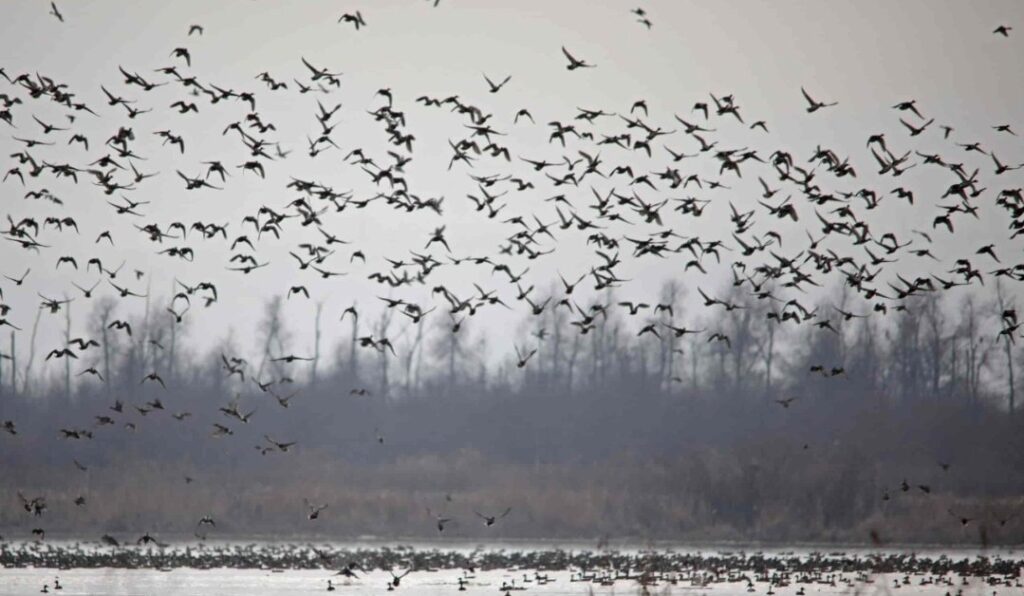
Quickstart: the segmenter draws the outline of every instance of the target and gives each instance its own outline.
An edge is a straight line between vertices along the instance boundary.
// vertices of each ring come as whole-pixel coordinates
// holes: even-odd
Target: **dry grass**
[[[50,507],[42,518],[32,518],[19,509],[15,488],[8,483],[0,489],[0,532],[12,537],[43,526],[50,536],[97,536],[103,533],[157,533],[167,536],[190,536],[199,517],[211,514],[219,524],[211,535],[301,537],[439,537],[428,510],[455,518],[442,536],[477,538],[595,538],[609,536],[641,539],[848,542],[867,543],[873,538],[895,543],[1019,543],[1024,535],[1024,520],[1014,517],[1001,526],[998,520],[1014,512],[1018,498],[959,498],[937,486],[929,496],[916,489],[883,502],[863,474],[833,464],[801,467],[801,483],[790,483],[792,469],[763,464],[758,468],[717,451],[669,464],[620,459],[594,465],[531,465],[487,462],[477,452],[463,451],[450,457],[424,456],[401,458],[386,464],[358,466],[313,451],[299,457],[267,459],[267,466],[256,473],[237,472],[198,477],[189,485],[183,480],[189,466],[132,461],[79,475],[51,475],[33,486],[20,485],[28,496],[44,495]],[[490,529],[473,512],[498,513],[510,506],[514,512]],[[330,505],[316,521],[307,520],[304,499]],[[76,508],[71,501],[82,493],[88,505]],[[972,517],[965,527],[956,516]]]

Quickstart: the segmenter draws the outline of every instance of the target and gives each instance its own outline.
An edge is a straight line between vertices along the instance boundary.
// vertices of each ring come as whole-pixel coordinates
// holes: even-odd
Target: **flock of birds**
[[[150,272],[94,255],[99,246],[114,252],[126,232],[152,247],[151,267],[164,267],[164,258],[187,265],[203,258],[205,244],[227,247],[232,254],[223,267],[233,275],[257,275],[274,257],[295,265],[287,297],[311,299],[308,281],[362,276],[392,292],[380,301],[417,325],[430,316],[448,318],[455,334],[466,319],[494,309],[520,309],[530,318],[563,308],[583,336],[614,309],[640,320],[639,337],[695,338],[731,344],[723,329],[693,329],[673,321],[672,305],[639,299],[579,304],[580,288],[602,291],[631,287],[620,271],[626,261],[676,259],[684,275],[707,275],[711,266],[726,264],[736,290],[770,306],[767,317],[779,325],[812,326],[825,333],[839,333],[839,323],[906,310],[909,299],[993,279],[1024,280],[1024,266],[989,242],[945,263],[931,250],[953,235],[962,218],[978,218],[981,209],[1001,209],[1008,242],[1024,231],[1024,190],[1003,181],[1024,165],[995,155],[982,141],[961,139],[911,98],[892,105],[898,132],[871,132],[865,140],[879,188],[857,182],[866,165],[820,144],[807,159],[783,150],[754,149],[772,139],[768,122],[751,118],[732,94],[711,94],[665,124],[640,99],[621,112],[589,107],[543,125],[549,149],[527,156],[509,143],[508,127],[538,127],[528,106],[504,116],[463,95],[419,96],[411,107],[390,87],[377,90],[370,114],[387,149],[378,153],[341,136],[341,71],[297,57],[298,77],[255,74],[260,90],[203,78],[192,69],[193,51],[182,45],[167,52],[171,63],[151,71],[119,66],[122,84],[78,91],[44,73],[0,70],[0,118],[18,147],[2,179],[8,193],[22,186],[37,215],[7,219],[0,233],[8,248],[0,292],[0,328],[24,329],[27,315],[6,302],[13,293],[32,293],[33,270],[50,266],[69,277],[66,295],[38,295],[40,309],[55,315],[72,302],[111,296],[128,308],[149,295],[139,285]],[[206,221],[147,221],[146,207],[160,198],[144,194],[149,178],[177,176],[184,191],[210,196],[228,189],[237,176],[263,178],[304,158],[275,138],[278,129],[258,108],[268,93],[315,98],[304,155],[308,162],[344,165],[376,190],[363,196],[322,179],[291,177],[286,189],[294,196],[281,205],[255,204],[237,224]],[[411,111],[439,111],[451,120],[447,174],[471,180],[476,189],[462,198],[482,221],[492,221],[506,231],[490,254],[462,254],[446,234],[445,197],[417,195],[405,173],[419,143],[407,120]],[[394,211],[394,217],[433,217],[439,222],[417,251],[383,257],[349,243],[332,225],[341,215],[369,208]],[[556,291],[543,297],[529,274],[531,261],[556,259],[558,243],[584,239],[593,261],[557,278]],[[179,279],[166,313],[178,325],[196,308],[216,308],[232,299],[219,282]],[[203,144],[174,131],[176,121],[210,110],[228,116],[220,134],[236,142],[236,155],[206,155]],[[220,354],[222,372],[258,389],[286,409],[294,395],[280,391],[290,378],[260,379],[241,355]],[[866,216],[885,202],[900,202],[927,213],[924,228],[898,232],[869,225]],[[90,356],[101,345],[96,337],[77,337],[50,350],[45,359],[83,362],[76,376],[108,382]],[[97,193],[108,213],[106,230],[80,228],[75,204],[46,188],[73,183],[77,194]],[[863,309],[807,305],[798,294],[823,286],[832,275],[862,297]],[[120,399],[80,427],[59,429],[65,440],[91,440],[100,428],[116,425],[126,406]],[[256,414],[234,399],[219,409],[224,418],[209,422],[213,437],[229,437]],[[918,166],[949,182],[941,197],[926,197],[899,183],[902,175]],[[154,136],[165,151],[194,163],[189,169],[157,170],[139,144]],[[563,46],[551,56],[575,76],[601,67]],[[733,226],[727,239],[698,235],[705,212],[721,212]],[[457,270],[477,280],[480,269],[492,276],[469,289],[434,281],[435,272]],[[839,105],[801,87],[802,105],[809,119]],[[704,308],[730,311],[748,306],[698,287]],[[1014,309],[1006,309],[998,339],[1014,343],[1023,323]],[[357,345],[384,356],[397,354],[390,337],[364,335]],[[90,138],[76,127],[86,118],[110,122],[107,139]],[[47,509],[45,496],[19,494],[23,510],[40,519]],[[286,453],[298,443],[265,435],[260,454]],[[483,76],[487,95],[504,93],[513,76]],[[513,344],[515,367],[528,367],[537,349]],[[841,363],[821,363],[809,372],[831,378],[846,374]],[[758,180],[758,196],[741,198],[732,187],[753,177]],[[54,254],[55,234],[83,246],[72,254]],[[138,385],[168,388],[161,370],[149,371]],[[337,20],[362,32],[368,22],[358,10]],[[718,131],[750,135],[750,144],[728,147]],[[160,397],[132,406],[142,414],[167,410]],[[274,363],[295,367],[311,359],[299,354],[277,354]],[[394,295],[429,287],[432,305]],[[493,526],[512,511],[505,507],[500,514],[474,512],[484,526]],[[136,342],[130,322],[118,319],[108,329]],[[453,516],[428,510],[426,515],[441,533]],[[314,521],[329,505],[306,501],[307,518]],[[992,123],[993,135],[1017,136],[1010,124]],[[217,525],[209,515],[196,522],[196,536]],[[2,430],[15,439],[20,432],[16,420],[3,420]],[[914,260],[915,276],[897,271],[896,261]],[[366,316],[353,304],[341,311],[341,320]],[[646,29],[653,26],[645,9],[631,12]],[[191,25],[186,37],[207,35],[202,25]],[[274,243],[291,242],[285,255],[274,254]],[[1013,27],[1000,26],[992,33],[1008,38]],[[63,112],[59,120],[41,115],[47,109]],[[964,527],[975,520],[950,512]],[[62,23],[65,16],[51,3],[51,14]],[[136,541],[162,545],[147,533]],[[185,411],[172,414],[181,423],[192,416]],[[104,536],[103,543],[120,546],[113,536]],[[787,410],[795,397],[777,400]],[[806,228],[783,226],[810,221]]]
[[[78,543],[59,548],[48,545],[28,543],[17,548],[0,549],[0,562],[13,566],[65,570],[87,568],[156,569],[167,572],[180,568],[204,569],[255,569],[277,574],[290,570],[336,570],[324,583],[327,592],[346,586],[371,585],[382,581],[386,591],[395,591],[412,572],[419,586],[449,586],[459,591],[495,590],[507,594],[535,589],[541,592],[559,588],[559,584],[584,584],[591,591],[636,586],[644,596],[659,588],[671,588],[708,590],[718,587],[737,592],[774,594],[787,589],[797,596],[804,596],[810,591],[880,591],[907,589],[920,593],[954,596],[990,590],[995,596],[1002,587],[1013,593],[1024,586],[1021,581],[1022,560],[997,556],[958,559],[914,553],[863,553],[725,552],[713,553],[642,550],[637,552],[546,549],[525,551],[513,550],[476,550],[468,552],[415,549],[411,547],[340,549],[328,545],[262,544],[186,547],[148,551],[98,549]],[[61,589],[60,577],[54,579],[54,589]]]

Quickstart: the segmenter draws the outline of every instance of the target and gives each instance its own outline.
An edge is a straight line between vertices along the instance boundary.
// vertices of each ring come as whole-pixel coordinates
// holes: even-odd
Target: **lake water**
[[[53,593],[67,595],[154,596],[159,595],[178,596],[213,595],[232,596],[326,593],[329,579],[336,583],[335,594],[363,596],[384,594],[389,574],[374,572],[359,580],[338,583],[338,577],[327,571],[300,570],[277,573],[258,570],[205,570],[177,569],[172,571],[109,569],[50,570],[46,569],[0,569],[0,596],[39,594],[45,583]],[[522,572],[489,571],[476,573],[476,578],[467,582],[465,595],[504,594],[500,588],[504,583],[513,581],[527,590],[516,590],[511,594],[588,595],[643,594],[638,581],[621,580],[610,586],[570,581],[570,572],[547,573],[553,581],[542,586],[534,582],[523,584]],[[854,586],[805,586],[806,595],[859,594],[866,596],[896,593],[901,596],[942,596],[958,589],[934,585],[910,585],[897,590],[891,587],[896,575],[875,576],[873,584],[855,582]],[[414,573],[405,578],[395,592],[413,595],[433,596],[458,594],[460,571]],[[747,583],[731,582],[702,587],[662,584],[648,587],[648,592],[654,596],[674,594],[715,594],[725,596],[749,596]],[[963,595],[1024,594],[1021,588],[991,587],[979,580],[961,588]],[[795,595],[799,587],[775,588],[777,596]],[[768,583],[757,582],[752,593],[767,594]],[[53,590],[55,577],[64,588],[58,592]]]
[[[978,561],[981,554],[989,561],[1020,561],[1020,557],[1012,551],[929,551],[921,555],[931,561],[923,570],[907,550],[906,569],[887,573],[865,571],[863,567],[846,571],[833,565],[807,564],[809,551],[764,554],[769,557],[789,557],[787,568],[759,575],[743,562],[732,569],[704,563],[666,571],[639,581],[644,570],[642,557],[631,570],[591,569],[594,575],[580,581],[579,570],[541,571],[513,568],[466,571],[462,569],[416,570],[403,578],[394,592],[415,595],[485,595],[519,594],[600,596],[633,595],[668,596],[672,594],[738,596],[825,596],[833,594],[865,596],[998,596],[1024,593],[1020,583],[1021,565],[1016,565],[1013,572],[972,574],[968,565],[948,570],[942,568],[957,561]],[[154,596],[161,595],[211,595],[236,596],[327,593],[329,579],[336,587],[332,593],[353,596],[381,595],[387,592],[392,575],[387,571],[358,572],[358,579],[347,579],[325,569],[199,569],[179,568],[170,570],[97,568],[65,569],[7,567],[0,569],[0,596],[38,594],[46,587],[49,593],[68,595]],[[850,554],[862,562],[872,559],[866,552]],[[716,551],[702,551],[715,558]],[[54,590],[57,581],[63,589]]]

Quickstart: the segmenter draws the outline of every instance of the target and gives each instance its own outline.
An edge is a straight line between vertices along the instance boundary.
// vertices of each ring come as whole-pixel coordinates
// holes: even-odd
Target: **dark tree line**
[[[693,320],[685,310],[687,288],[670,282],[659,297],[673,308],[631,317],[612,291],[597,297],[607,312],[593,311],[593,327],[581,333],[566,307],[548,309],[501,337],[479,331],[469,318],[458,323],[443,314],[412,322],[388,309],[328,327],[318,308],[310,308],[314,342],[304,347],[283,317],[281,297],[268,300],[257,344],[247,351],[229,335],[211,350],[195,347],[196,328],[166,316],[156,300],[131,320],[132,335],[109,326],[119,317],[113,300],[95,302],[85,330],[100,343],[69,364],[43,361],[30,329],[13,338],[2,363],[0,419],[14,421],[18,435],[1,437],[8,490],[93,491],[96,495],[126,485],[141,498],[189,475],[220,479],[209,499],[234,503],[255,527],[287,532],[269,512],[288,509],[312,491],[337,500],[341,486],[375,496],[410,491],[387,510],[325,522],[330,532],[408,532],[422,517],[422,505],[458,489],[483,501],[521,494],[514,506],[531,514],[508,525],[513,534],[534,535],[608,531],[646,535],[820,539],[861,537],[881,525],[904,539],[975,540],[975,532],[959,533],[950,510],[993,524],[1012,510],[1024,486],[1021,424],[1015,410],[1014,366],[1023,352],[1000,331],[1000,313],[1014,307],[1008,292],[998,285],[992,296],[934,294],[905,301],[906,309],[866,318],[841,287],[815,308],[848,312],[828,329],[800,323],[780,304],[722,291],[726,301],[743,306]],[[259,508],[247,497],[236,503],[226,495],[250,486],[275,487]],[[520,369],[514,359],[489,357],[512,344],[538,352]],[[77,310],[40,314],[42,324],[62,324],[70,341]],[[113,523],[111,514],[64,521],[69,530]],[[390,337],[397,353],[360,346],[360,336]],[[298,443],[290,453],[264,453],[265,437]],[[568,516],[577,499],[595,499],[588,515]],[[231,401],[252,417],[244,423],[222,413]],[[60,429],[90,429],[92,439],[62,439]],[[85,484],[68,465],[73,458],[90,468]],[[145,487],[128,483],[119,473],[150,477]],[[17,512],[0,513],[0,527],[17,523]],[[214,423],[229,427],[233,435],[213,438]],[[345,477],[323,477],[336,465],[345,465]],[[1010,522],[1003,537],[1020,536],[1020,525]],[[289,364],[280,358],[289,353],[311,358]],[[155,371],[167,387],[141,380]],[[234,374],[221,358],[239,358]],[[173,516],[175,504],[151,515]]]

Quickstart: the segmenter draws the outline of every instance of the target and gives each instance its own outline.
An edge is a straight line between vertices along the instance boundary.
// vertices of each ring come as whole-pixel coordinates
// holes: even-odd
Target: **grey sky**
[[[547,144],[550,120],[571,121],[580,107],[627,113],[635,100],[646,98],[652,126],[680,129],[672,114],[700,120],[690,107],[711,93],[734,95],[746,122],[764,119],[772,133],[765,135],[720,116],[710,120],[721,146],[755,148],[763,156],[782,148],[804,163],[819,144],[850,158],[860,177],[828,182],[832,189],[871,187],[885,194],[899,184],[915,190],[919,199],[913,208],[890,196],[877,211],[863,214],[877,236],[889,230],[908,241],[911,228],[928,229],[950,175],[919,165],[898,180],[879,178],[865,138],[884,130],[896,154],[913,148],[940,153],[982,170],[982,219],[958,218],[956,237],[936,233],[935,253],[945,260],[926,269],[942,273],[957,256],[968,255],[983,271],[994,267],[973,251],[992,240],[1011,264],[1020,246],[1006,241],[1005,215],[992,207],[998,189],[1022,185],[1015,172],[993,181],[991,161],[966,154],[951,143],[979,141],[1008,164],[1024,161],[1024,140],[993,132],[992,125],[1022,123],[1020,58],[1024,36],[1024,5],[1019,2],[635,2],[442,0],[438,9],[421,0],[377,2],[63,2],[64,24],[47,14],[46,2],[10,3],[0,30],[2,65],[10,75],[39,72],[66,84],[101,116],[80,115],[73,127],[90,137],[91,151],[65,145],[69,132],[54,134],[58,145],[30,151],[42,159],[81,166],[108,152],[101,141],[129,122],[121,109],[107,106],[99,85],[155,110],[134,120],[140,171],[161,173],[127,196],[148,201],[142,218],[116,217],[98,188],[45,179],[0,184],[5,211],[15,218],[56,214],[54,207],[20,198],[26,190],[47,187],[61,198],[82,229],[81,238],[47,232],[40,241],[54,246],[35,256],[6,242],[0,246],[0,273],[16,276],[31,266],[31,282],[18,289],[2,284],[15,324],[30,327],[38,296],[76,292],[68,282],[90,285],[99,276],[52,269],[58,255],[75,254],[82,269],[89,256],[151,273],[153,295],[168,297],[174,275],[190,282],[214,280],[222,292],[218,305],[189,312],[190,333],[209,346],[232,330],[244,347],[267,297],[302,282],[325,306],[328,335],[342,340],[349,327],[335,325],[342,309],[357,300],[369,315],[388,291],[365,277],[423,247],[432,229],[445,224],[453,255],[495,255],[498,242],[510,233],[503,216],[536,214],[547,223],[558,219],[546,199],[558,191],[547,184],[513,196],[499,220],[484,220],[464,196],[476,187],[464,174],[531,173],[521,162],[446,169],[451,152],[446,141],[466,135],[465,118],[413,102],[419,95],[455,95],[496,115],[491,122],[515,155],[556,161],[575,150]],[[161,247],[143,241],[131,224],[204,221],[229,224],[229,239],[242,233],[241,220],[263,204],[279,209],[298,195],[285,187],[289,176],[318,180],[365,198],[377,192],[358,167],[342,164],[341,157],[358,146],[385,163],[384,132],[366,113],[383,103],[374,93],[389,86],[417,139],[407,174],[412,194],[445,197],[444,214],[401,214],[380,204],[327,217],[329,231],[351,242],[324,265],[350,275],[327,283],[298,271],[288,251],[304,241],[323,241],[315,229],[289,225],[283,240],[263,240],[256,254],[272,266],[245,276],[223,270],[231,253],[224,242],[170,241]],[[177,46],[189,48],[198,80],[257,93],[257,110],[278,129],[265,136],[294,151],[288,159],[267,164],[266,181],[234,168],[247,158],[236,138],[219,132],[247,112],[239,103],[216,107],[172,84],[148,94],[123,85],[118,65],[154,81],[166,80],[153,69],[183,62],[168,55]],[[811,206],[795,195],[802,219],[797,225],[780,226],[760,208],[754,168],[741,181],[727,175],[720,179],[733,190],[640,191],[647,201],[691,195],[713,200],[703,219],[668,216],[665,223],[684,236],[729,240],[728,201],[756,210],[759,223],[786,231],[782,252],[792,256],[805,247],[804,226],[821,235]],[[684,256],[634,261],[623,244],[620,296],[656,302],[659,282],[675,275],[689,287],[718,288],[729,276],[724,265],[705,276],[683,271]],[[342,102],[333,139],[341,146],[311,161],[305,153],[305,135],[317,132],[314,95],[297,95],[292,79],[309,80],[300,58],[343,74],[340,91],[319,98],[327,106]],[[554,254],[536,261],[507,260],[515,272],[530,266],[529,280],[542,296],[560,273],[575,279],[595,263],[584,232],[560,233]],[[513,290],[487,267],[442,268],[426,287],[402,288],[394,294],[445,311],[446,303],[429,295],[430,286],[443,282],[462,297],[473,293],[473,281],[512,300]],[[65,110],[45,101],[14,107],[17,129],[4,130],[0,143],[6,156],[22,147],[9,136],[43,137],[30,115],[63,127]],[[174,169],[197,176],[201,161],[219,159],[232,171],[225,191],[186,192]],[[475,318],[495,332],[494,352],[505,354],[525,311],[488,308]],[[660,140],[650,163],[618,150],[604,150],[605,163],[647,163],[653,172],[669,164],[661,144],[690,153],[698,146],[679,131]],[[912,97],[935,126],[911,143],[891,105]],[[295,353],[309,352],[313,301],[292,298],[287,309],[296,331]],[[156,255],[154,250],[178,244],[198,250],[194,265]],[[675,165],[717,179],[716,161],[707,155]],[[150,133],[169,128],[186,139],[184,156]],[[840,105],[808,116],[800,86],[819,99]],[[562,46],[598,67],[567,72]],[[197,102],[201,114],[181,116],[166,108],[178,98]],[[45,316],[40,344],[48,349],[62,323]],[[254,77],[264,70],[291,89],[272,93]],[[358,32],[337,18],[359,9],[368,25]],[[582,215],[589,211],[590,187],[582,183],[573,196]],[[513,76],[501,93],[489,94],[482,73],[496,80]],[[512,126],[512,115],[525,106],[538,124]],[[103,228],[113,231],[117,249],[91,243]],[[628,11],[642,5],[654,25],[648,32]],[[352,246],[367,253],[367,266],[348,263]],[[622,133],[622,120],[605,119],[596,127]],[[999,24],[1018,26],[1007,39],[990,33]],[[942,142],[939,123],[957,128],[950,141]],[[193,22],[205,26],[203,37],[185,35]],[[79,298],[72,307],[79,318],[86,303]],[[922,260],[899,265],[916,273]],[[141,292],[146,281],[128,283]]]

